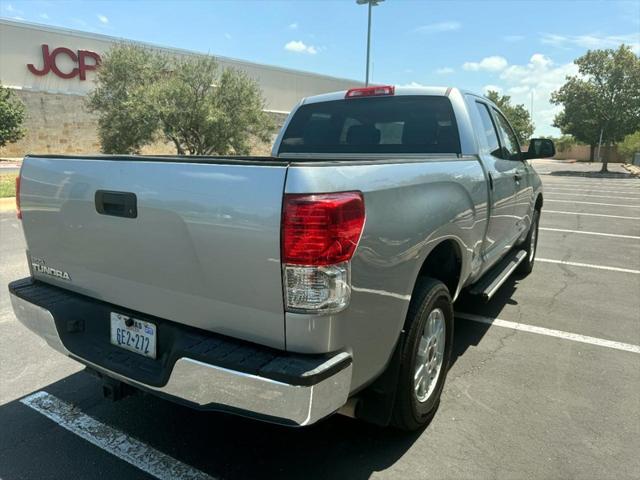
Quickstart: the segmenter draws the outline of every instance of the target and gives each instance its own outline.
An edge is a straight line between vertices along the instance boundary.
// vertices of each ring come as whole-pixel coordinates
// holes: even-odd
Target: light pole
[[[357,5],[368,5],[368,20],[367,41],[366,64],[366,71],[365,86],[368,86],[369,82],[370,49],[371,27],[372,7],[379,5],[380,1],[381,2],[385,0],[356,0]]]

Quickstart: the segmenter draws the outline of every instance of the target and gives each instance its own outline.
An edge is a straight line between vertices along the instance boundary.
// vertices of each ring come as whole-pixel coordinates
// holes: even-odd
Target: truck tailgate
[[[177,322],[278,348],[285,348],[280,258],[280,227],[281,207],[287,163],[266,160],[244,161],[229,159],[189,162],[167,158],[109,157],[76,158],[26,157],[22,169],[20,195],[24,229],[33,277],[119,306]],[[136,211],[124,215],[116,208],[100,208],[99,191],[134,194]]]

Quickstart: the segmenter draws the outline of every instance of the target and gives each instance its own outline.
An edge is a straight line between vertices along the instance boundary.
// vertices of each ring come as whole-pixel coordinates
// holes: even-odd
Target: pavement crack
[[[569,286],[569,281],[568,281],[564,279],[562,281],[563,285],[557,290],[552,294],[550,301],[547,308],[550,310],[554,307],[560,295],[565,292],[565,291]]]

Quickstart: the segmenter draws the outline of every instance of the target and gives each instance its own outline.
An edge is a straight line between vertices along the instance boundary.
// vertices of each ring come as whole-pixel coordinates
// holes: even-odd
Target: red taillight
[[[22,214],[20,206],[20,187],[21,177],[22,176],[18,175],[15,180],[16,202],[16,207],[17,217],[18,219],[22,219]]]
[[[354,98],[374,96],[394,95],[395,91],[395,86],[385,85],[387,86],[374,86],[370,87],[354,88],[347,91],[345,98]]]
[[[317,266],[334,264],[350,260],[354,253],[361,235],[365,219],[364,199],[361,192],[344,192],[325,194],[285,194],[282,227],[282,262],[286,264]]]

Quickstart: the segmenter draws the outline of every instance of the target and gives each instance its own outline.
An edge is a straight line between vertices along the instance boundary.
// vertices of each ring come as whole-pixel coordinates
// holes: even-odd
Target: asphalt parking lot
[[[150,396],[134,396],[113,404],[102,398],[99,381],[81,371],[80,365],[52,351],[14,319],[4,284],[27,275],[22,233],[13,212],[0,213],[0,425],[0,475],[1,479],[90,478],[386,478],[582,478],[605,479],[640,478],[640,179],[632,178],[616,165],[607,179],[596,175],[597,166],[547,160],[534,162],[543,179],[545,191],[537,264],[530,277],[509,279],[491,302],[458,304],[454,358],[438,413],[427,429],[414,435],[380,429],[338,415],[307,429],[288,429],[221,414],[202,414]],[[57,408],[58,416],[47,412],[47,405]]]

